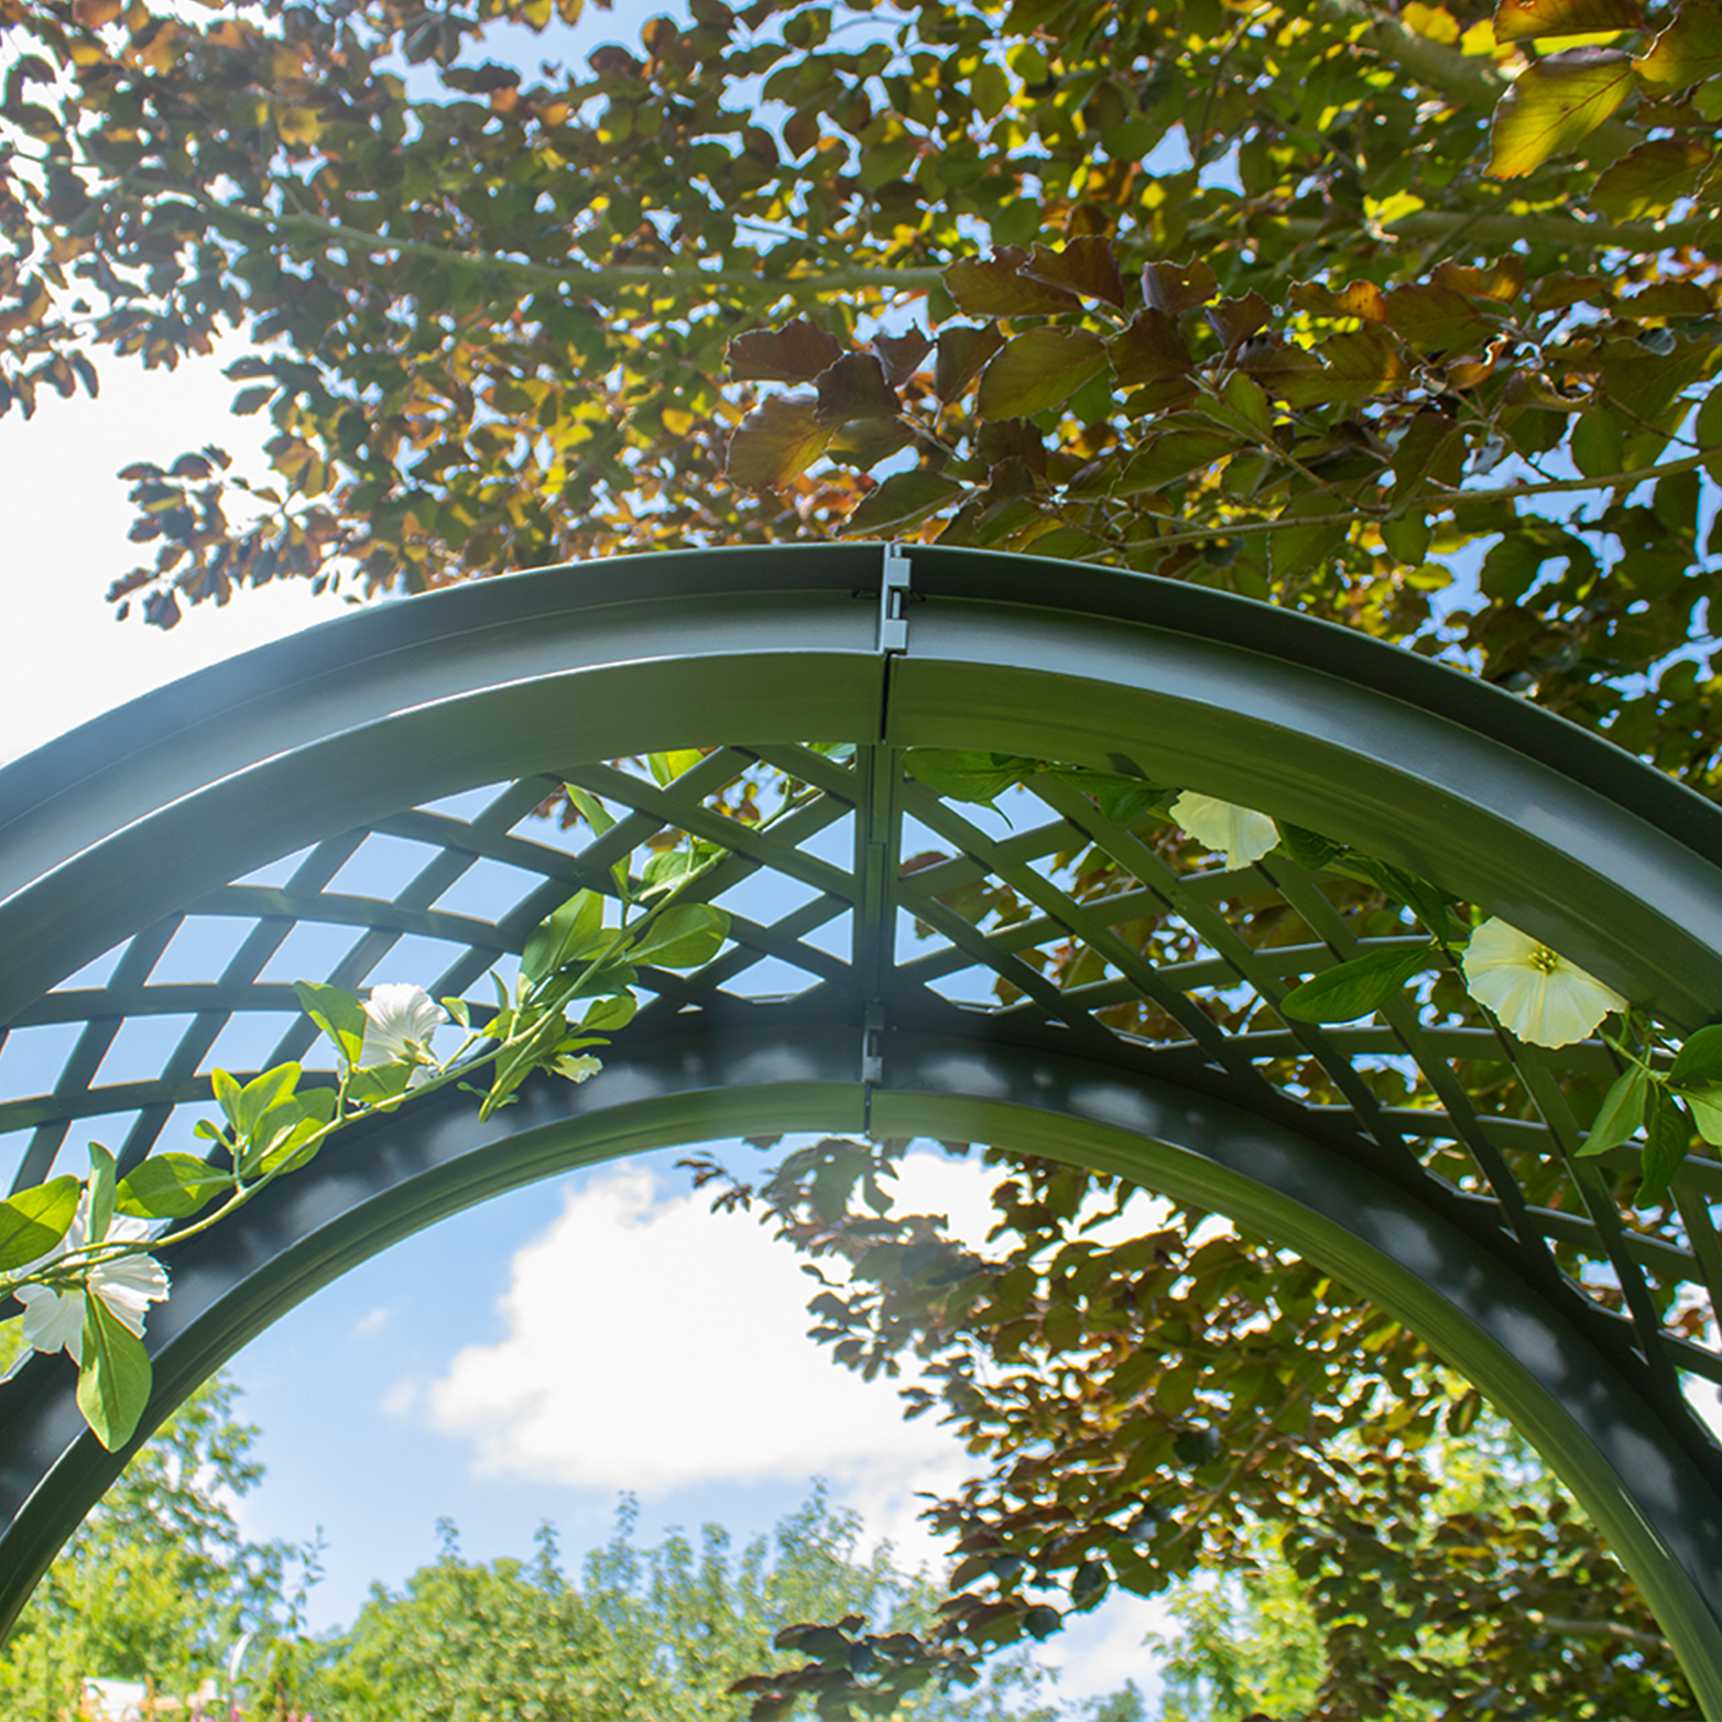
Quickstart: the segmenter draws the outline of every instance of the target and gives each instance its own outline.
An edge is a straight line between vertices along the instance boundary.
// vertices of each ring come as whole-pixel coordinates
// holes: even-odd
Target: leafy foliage
[[[290,1581],[296,1567],[315,1577],[316,1550],[244,1538],[231,1506],[254,1488],[262,1474],[254,1452],[257,1430],[237,1419],[237,1393],[218,1377],[200,1389],[134,1459],[50,1570],[0,1655],[0,1708],[18,1722],[58,1722],[77,1711],[85,1675],[149,1682],[163,1695],[186,1694],[220,1670],[237,1634],[250,1629],[291,1630],[298,1621],[303,1592]]]
[[[492,56],[500,23],[554,36],[581,0],[491,0],[428,11],[402,0],[190,15],[141,0],[0,0],[14,53],[0,83],[0,122],[23,142],[0,166],[0,411],[96,388],[108,354],[168,366],[244,323],[260,345],[232,367],[238,412],[270,416],[269,471],[242,475],[217,447],[131,468],[139,540],[156,556],[114,589],[156,622],[276,577],[415,589],[506,568],[664,545],[888,533],[1112,563],[1269,598],[1450,659],[1598,730],[1711,795],[1721,780],[1707,617],[1718,601],[1713,483],[1722,475],[1716,123],[1722,112],[1717,0],[1262,4],[980,0],[893,14],[707,0],[574,70],[529,74]],[[1631,1588],[1571,1513],[1500,1511],[1424,1551],[1410,1527],[1433,1490],[1428,1444],[1474,1415],[1410,1338],[1315,1273],[1251,1239],[1195,1234],[1191,1214],[1122,1246],[1084,1238],[1084,1204],[1117,1198],[1105,1181],[1043,1165],[1003,1175],[997,1260],[966,1253],[931,1219],[849,1210],[871,1152],[847,1143],[785,1162],[766,1200],[795,1243],[847,1271],[814,1305],[839,1360],[879,1370],[912,1350],[933,1370],[924,1403],[957,1421],[984,1467],[935,1513],[965,1548],[956,1594],[922,1649],[929,1672],[1056,1627],[1119,1584],[1153,1592],[1297,1526],[1325,1641],[1324,1716],[1383,1716],[1382,1682],[1424,1680],[1423,1601],[1457,1571],[1483,1573],[1467,1603],[1492,1631],[1465,1713],[1510,1716],[1677,1715],[1691,1705]],[[1709,1072],[1620,1094],[1609,1119],[1668,1145],[1671,1085],[1712,1140],[1722,1111]],[[867,1684],[850,1634],[806,1646],[813,1670],[753,1692],[756,1715],[826,1676]],[[1533,1605],[1599,1654],[1551,1658],[1520,1625]],[[987,755],[953,767],[1005,789],[1018,767]]]
[[[636,1541],[637,1510],[625,1501],[612,1540],[586,1557],[575,1577],[565,1573],[552,1530],[541,1528],[534,1558],[475,1563],[462,1556],[453,1527],[444,1523],[442,1557],[413,1574],[398,1593],[377,1587],[350,1630],[327,1643],[303,1646],[294,1696],[326,1722],[393,1722],[405,1714],[431,1722],[463,1722],[476,1717],[579,1717],[584,1722],[698,1722],[734,1712],[725,1690],[818,1620],[869,1621],[882,1632],[926,1629],[935,1618],[937,1589],[896,1569],[886,1551],[861,1554],[859,1522],[819,1491],[765,1536],[737,1549],[719,1526],[707,1524],[696,1541],[676,1531],[649,1548]],[[1053,1722],[1042,1673],[1021,1657],[1002,1660],[975,1693],[924,1693],[898,1713],[930,1722]]]
[[[1722,115],[1716,0],[1655,4],[1252,5],[1192,0],[1120,11],[1085,0],[975,0],[893,18],[764,0],[740,10],[709,0],[572,70],[530,73],[494,57],[503,22],[555,37],[581,0],[496,0],[428,13],[401,0],[183,15],[147,3],[4,1],[14,44],[0,115],[22,146],[0,169],[0,407],[95,387],[107,353],[167,366],[241,322],[264,344],[234,364],[238,411],[270,415],[269,472],[242,474],[215,448],[133,468],[139,538],[158,554],[115,589],[167,624],[188,604],[281,576],[419,588],[481,572],[658,545],[888,532],[1106,561],[1272,597],[1470,663],[1706,785],[1716,769],[1705,654],[1683,651],[1716,580],[1704,561],[1700,471],[1716,427],[1687,423],[1718,365],[1716,119]],[[1486,545],[1481,604],[1450,599],[1452,554]]]
[[[1304,1622],[1277,1668],[1307,1703],[1273,1713],[1336,1722],[1393,1722],[1461,1711],[1490,1722],[1528,1714],[1577,1722],[1598,1712],[1648,1718],[1690,1715],[1693,1700],[1645,1605],[1582,1515],[1414,1336],[1314,1268],[1212,1216],[1179,1211],[1098,1174],[994,1153],[993,1230],[985,1250],[954,1239],[943,1218],[890,1207],[891,1164],[907,1145],[830,1142],[788,1153],[761,1185],[738,1184],[710,1159],[693,1162],[726,1204],[751,1204],[818,1268],[822,1286],[809,1308],[838,1362],[874,1376],[915,1361],[921,1379],[903,1391],[909,1415],[935,1415],[955,1428],[976,1460],[975,1475],[928,1510],[960,1555],[939,1626],[900,1661],[945,1680],[996,1649],[1053,1633],[1119,1587],[1144,1596],[1175,1595],[1204,1572],[1293,1582]]]

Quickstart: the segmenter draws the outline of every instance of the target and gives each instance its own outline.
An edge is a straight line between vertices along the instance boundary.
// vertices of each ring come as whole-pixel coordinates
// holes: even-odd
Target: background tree
[[[260,1482],[263,1470],[253,1453],[259,1431],[237,1418],[237,1389],[218,1376],[203,1386],[135,1457],[50,1569],[0,1655],[0,1711],[19,1722],[58,1722],[77,1711],[85,1676],[147,1682],[164,1695],[183,1696],[222,1671],[235,1640],[247,1630],[292,1631],[299,1623],[305,1583],[316,1577],[316,1548],[247,1539],[231,1509]]]
[[[329,1722],[393,1722],[405,1713],[432,1722],[473,1722],[494,1716],[576,1718],[581,1722],[695,1722],[736,1713],[729,1686],[756,1670],[825,1621],[846,1620],[887,1634],[927,1630],[936,1619],[937,1587],[898,1569],[885,1549],[863,1554],[859,1520],[817,1491],[765,1537],[736,1549],[722,1528],[708,1523],[696,1541],[676,1532],[645,1548],[635,1539],[636,1510],[624,1503],[612,1541],[586,1556],[576,1578],[566,1575],[550,1528],[541,1529],[533,1559],[474,1563],[462,1557],[454,1529],[445,1522],[442,1557],[412,1575],[398,1593],[377,1587],[350,1630],[319,1655],[297,1696]],[[908,1698],[899,1714],[953,1722],[1050,1722],[1061,1713],[1043,1673],[1024,1657],[1001,1659],[976,1691]]]
[[[513,567],[661,545],[883,533],[1103,560],[1270,597],[1460,659],[1706,786],[1714,779],[1700,471],[1719,461],[1716,120],[1722,112],[1717,0],[1406,5],[1195,0],[1124,10],[1086,0],[945,3],[897,13],[703,0],[573,70],[530,73],[491,52],[495,24],[526,24],[550,52],[581,0],[316,3],[183,17],[139,0],[0,0],[14,56],[0,86],[0,121],[20,146],[0,166],[0,406],[93,387],[108,352],[166,365],[241,324],[259,345],[233,365],[239,412],[271,414],[270,472],[241,474],[211,451],[136,467],[139,537],[157,556],[115,588],[163,623],[197,600],[284,575],[410,589]],[[1479,586],[1453,583],[1452,553],[1488,544]]]

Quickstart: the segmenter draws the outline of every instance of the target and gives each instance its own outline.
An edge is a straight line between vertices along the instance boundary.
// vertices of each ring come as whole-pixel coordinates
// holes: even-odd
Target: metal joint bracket
[[[883,1004],[875,1001],[867,1005],[864,1018],[862,1053],[862,1082],[875,1086],[883,1080],[882,1053],[882,1040],[885,1027],[885,1010]]]
[[[884,549],[880,599],[878,650],[882,655],[906,653],[908,647],[907,603],[911,584],[910,562],[902,547],[896,544],[887,544]]]

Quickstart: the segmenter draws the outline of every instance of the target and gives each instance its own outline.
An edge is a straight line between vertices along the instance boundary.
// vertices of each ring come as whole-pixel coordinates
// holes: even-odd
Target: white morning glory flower
[[[366,1022],[358,1063],[361,1068],[394,1063],[409,1063],[418,1067],[413,1073],[412,1084],[428,1079],[434,1058],[429,1046],[435,1031],[449,1020],[444,1010],[416,983],[386,983],[373,987],[363,1007]]]
[[[105,1260],[88,1269],[87,1293],[98,1298],[117,1321],[141,1339],[149,1304],[166,1300],[171,1285],[166,1267],[145,1252]],[[41,1285],[21,1286],[13,1295],[25,1306],[23,1336],[26,1348],[14,1365],[14,1373],[32,1350],[49,1353],[65,1350],[80,1365],[86,1291],[73,1286],[63,1290]],[[87,1198],[64,1238],[49,1253],[30,1265],[32,1270],[84,1246],[87,1234]],[[118,1215],[110,1223],[105,1242],[145,1242],[155,1234],[150,1221]]]
[[[1559,1049],[1589,1036],[1610,1012],[1626,1010],[1628,1000],[1545,945],[1494,916],[1475,929],[1462,961],[1469,994],[1488,1007],[1515,1036],[1531,1044]]]
[[[1270,852],[1280,840],[1276,823],[1267,815],[1198,792],[1184,791],[1170,807],[1171,817],[1185,832],[1214,851],[1225,855],[1225,871],[1233,871],[1249,866]]]
[[[552,1061],[550,1067],[555,1073],[576,1084],[581,1084],[602,1069],[601,1059],[591,1055],[562,1055]]]

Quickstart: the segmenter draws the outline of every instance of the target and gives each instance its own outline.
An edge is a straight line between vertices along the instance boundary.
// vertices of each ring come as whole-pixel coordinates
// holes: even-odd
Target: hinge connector
[[[863,1133],[870,1137],[872,1132],[872,1107],[874,1090],[883,1083],[883,1039],[886,1017],[883,1004],[873,1000],[865,1006],[860,1053],[860,1070],[863,1112]]]
[[[863,1084],[870,1087],[879,1085],[883,1080],[883,1036],[885,1028],[885,1011],[882,1003],[875,1001],[866,1005],[863,1027],[861,1058],[861,1079]]]
[[[907,608],[910,585],[910,562],[902,547],[896,544],[887,544],[884,548],[877,650],[883,655],[905,653],[908,648],[908,629]]]

